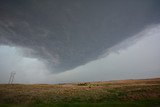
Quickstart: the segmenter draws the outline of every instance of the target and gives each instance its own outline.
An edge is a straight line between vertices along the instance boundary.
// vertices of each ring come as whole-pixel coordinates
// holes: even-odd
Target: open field
[[[121,80],[117,81],[99,82],[82,83],[64,84],[58,84],[54,85],[40,84],[29,85],[19,84],[15,84],[11,85],[7,84],[1,84],[0,87],[0,106],[7,107],[17,107],[26,106],[47,107],[51,106],[58,107],[76,107],[74,106],[80,107],[84,106],[89,107],[107,107],[105,106],[114,107],[120,107],[118,106],[126,107],[130,106],[131,107],[160,107],[160,77],[155,79],[131,80]]]

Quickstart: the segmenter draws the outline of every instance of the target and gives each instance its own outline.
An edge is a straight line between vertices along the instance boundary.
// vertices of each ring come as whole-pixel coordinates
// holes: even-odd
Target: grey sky
[[[157,32],[159,32],[160,12],[160,4],[159,0],[103,0],[99,1],[95,0],[70,0],[66,1],[50,0],[29,0],[25,1],[19,0],[2,0],[0,3],[0,72],[0,83],[7,82],[7,77],[11,71],[17,71],[17,82],[30,83],[36,83],[47,82],[45,83],[72,81],[87,81],[115,79],[148,77],[151,76],[159,75],[158,69],[159,61],[159,36]],[[147,40],[146,38],[150,38],[152,40]],[[142,45],[144,42],[145,46]],[[150,68],[145,68],[150,66]]]
[[[127,40],[121,43],[114,47],[113,48],[117,47],[121,47],[121,50],[109,49],[113,51],[108,55],[102,56],[104,57],[93,61],[89,63],[78,67],[72,70],[69,70],[65,72],[57,74],[54,74],[47,70],[47,69],[44,63],[39,60],[35,58],[31,58],[23,57],[18,48],[6,46],[1,46],[0,49],[0,61],[1,59],[0,66],[1,69],[0,76],[1,74],[0,83],[7,83],[11,71],[15,71],[16,72],[15,81],[17,83],[54,83],[73,82],[96,81],[114,80],[119,79],[129,79],[144,78],[148,78],[159,77],[160,75],[160,46],[160,34],[160,25],[155,25],[148,28],[147,28],[134,36],[135,37],[139,37],[139,35],[143,35],[133,44],[132,45],[128,45],[129,40],[130,41],[134,41],[131,39]],[[123,47],[125,43],[129,47],[123,48],[120,46],[122,45]]]
[[[56,75],[50,75],[47,82],[71,82],[98,81],[112,80],[127,79],[131,79],[150,78],[159,77],[160,75],[160,47],[160,34],[160,26],[153,26],[150,28],[148,28],[144,30],[136,35],[134,36],[140,35],[144,36],[136,42],[137,43],[131,45],[131,46],[124,49],[122,49],[117,52],[112,52],[107,56],[103,58],[93,61],[85,65],[78,67],[75,69]],[[123,42],[123,44],[129,44],[125,41],[126,43]]]

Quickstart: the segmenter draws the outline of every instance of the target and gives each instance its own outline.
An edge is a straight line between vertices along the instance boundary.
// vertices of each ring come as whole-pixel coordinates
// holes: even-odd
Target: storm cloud
[[[53,69],[53,72],[61,72],[72,69],[85,64],[98,58],[106,52],[106,50],[118,44],[127,39],[132,37],[136,34],[144,29],[149,25],[156,24],[160,22],[160,4],[159,0],[99,0],[101,1],[95,0],[41,0],[0,0],[0,45],[6,45],[13,46],[22,48],[25,56],[38,58],[38,59],[43,61],[48,67],[49,69]]]

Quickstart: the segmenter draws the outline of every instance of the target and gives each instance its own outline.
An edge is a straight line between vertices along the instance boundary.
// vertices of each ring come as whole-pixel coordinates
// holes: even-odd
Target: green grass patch
[[[100,103],[82,103],[84,102],[80,103],[41,103],[25,104],[18,104],[20,105],[16,104],[18,105],[14,104],[0,104],[0,107],[151,107],[160,106],[160,100],[143,100],[141,101],[133,101],[127,102],[121,101],[123,102],[117,101],[112,102]]]

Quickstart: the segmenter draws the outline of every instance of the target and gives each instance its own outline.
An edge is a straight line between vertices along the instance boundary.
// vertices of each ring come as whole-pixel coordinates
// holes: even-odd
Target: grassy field
[[[7,84],[0,84],[0,107],[22,107],[20,106],[27,107],[51,107],[49,106],[58,107],[91,107],[144,107],[160,107],[160,77],[155,79],[131,80],[121,80],[117,81],[101,82],[82,83],[62,84],[51,85],[43,84],[26,85],[22,84],[15,84],[11,85]]]

